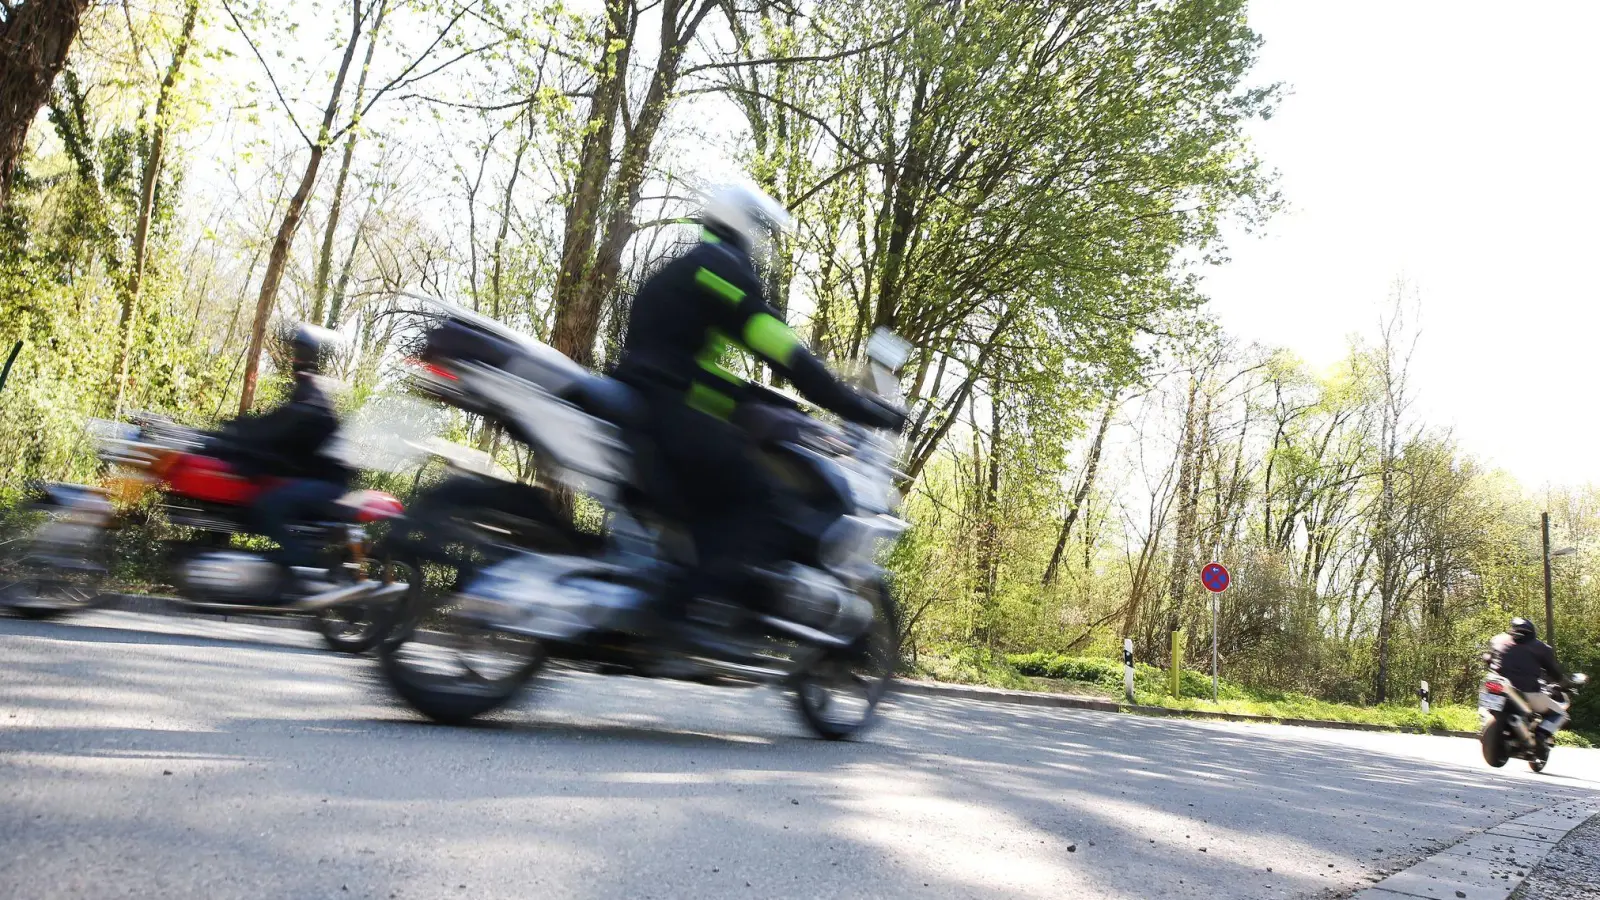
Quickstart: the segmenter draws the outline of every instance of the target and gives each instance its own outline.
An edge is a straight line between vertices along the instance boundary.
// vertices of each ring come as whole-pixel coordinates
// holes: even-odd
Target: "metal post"
[[[1212,661],[1213,677],[1213,703],[1219,702],[1218,675],[1218,613],[1220,594],[1213,592],[1212,597],[1213,626],[1212,631],[1213,657]]]
[[[1131,704],[1135,703],[1135,671],[1133,659],[1133,643],[1131,638],[1125,638],[1123,645],[1123,650],[1125,693],[1127,703]]]
[[[1183,652],[1183,628],[1176,628],[1171,633],[1171,660],[1169,694],[1175,698],[1181,697],[1181,672]]]
[[[1541,515],[1541,527],[1543,570],[1543,582],[1546,619],[1545,641],[1553,647],[1555,643],[1555,638],[1552,581],[1549,513],[1544,511]]]

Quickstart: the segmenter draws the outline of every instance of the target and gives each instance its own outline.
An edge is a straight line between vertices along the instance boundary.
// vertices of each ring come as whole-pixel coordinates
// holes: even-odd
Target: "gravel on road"
[[[1512,900],[1600,900],[1600,815],[1596,815],[1569,833],[1529,874],[1527,878],[1512,896]]]

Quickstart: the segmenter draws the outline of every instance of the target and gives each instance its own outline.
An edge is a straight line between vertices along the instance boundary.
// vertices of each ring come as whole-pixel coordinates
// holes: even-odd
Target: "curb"
[[[269,616],[249,614],[202,613],[184,609],[173,599],[156,595],[115,593],[104,595],[108,599],[96,608],[103,610],[112,610],[143,614],[153,614],[176,618],[184,618],[218,622],[227,622],[304,630],[306,620],[298,616]]]
[[[1536,867],[1572,830],[1600,813],[1600,803],[1590,800],[1571,801],[1521,816],[1467,837],[1422,861],[1354,894],[1349,900],[1417,900],[1421,898],[1488,900],[1506,900]]]
[[[916,695],[976,700],[988,702],[1061,708],[1070,708],[1158,717],[1195,719],[1389,733],[1426,734],[1477,739],[1477,732],[1439,730],[1425,731],[1398,726],[1278,717],[1197,710],[1185,710],[1133,704],[1085,696],[1011,690],[967,685],[951,685],[937,682],[897,680],[896,688],[899,692]]]

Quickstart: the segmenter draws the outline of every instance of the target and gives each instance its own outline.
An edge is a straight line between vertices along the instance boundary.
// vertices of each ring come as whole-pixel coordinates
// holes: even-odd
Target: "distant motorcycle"
[[[787,499],[776,512],[789,538],[781,562],[757,574],[772,601],[761,610],[699,597],[688,615],[702,648],[686,658],[664,648],[658,638],[656,593],[684,563],[688,549],[669,512],[671,487],[652,477],[628,440],[645,413],[630,387],[583,369],[552,349],[459,308],[442,306],[441,322],[429,333],[414,376],[421,392],[487,418],[528,448],[555,484],[591,502],[590,517],[606,523],[600,536],[573,527],[542,490],[495,480],[452,479],[414,501],[428,515],[396,524],[413,546],[432,547],[416,564],[431,567],[449,558],[450,586],[378,651],[384,673],[399,697],[437,722],[459,723],[509,703],[552,658],[605,674],[631,674],[715,683],[777,684],[793,690],[802,719],[819,735],[837,740],[866,728],[889,687],[897,660],[898,616],[875,552],[906,527],[896,516],[892,436],[849,424],[834,426],[804,414],[795,402],[773,391],[765,395],[757,440],[786,487]],[[898,338],[882,333],[868,346],[879,386],[888,389],[907,352]]]
[[[192,612],[311,616],[330,648],[355,654],[369,650],[389,633],[398,601],[412,586],[409,574],[390,560],[371,559],[367,525],[396,517],[404,510],[396,498],[380,491],[354,491],[342,498],[322,519],[295,524],[322,546],[324,563],[317,575],[328,588],[283,603],[285,572],[260,551],[234,545],[233,536],[251,533],[246,520],[250,502],[274,480],[247,478],[212,450],[219,437],[189,429],[158,416],[140,416],[132,423],[98,422],[100,459],[114,468],[107,488],[60,483],[43,485],[32,507],[42,520],[20,545],[0,579],[0,606],[26,618],[49,619],[102,604],[117,520],[113,497],[133,503],[146,492],[159,490],[167,521],[187,535],[168,546],[170,578],[180,593],[175,602]]]
[[[1572,693],[1587,683],[1587,675],[1573,674],[1564,684],[1546,684],[1542,692],[1552,700],[1554,711],[1542,716],[1534,712],[1522,694],[1503,676],[1490,671],[1485,677],[1479,696],[1479,711],[1482,728],[1480,739],[1484,760],[1494,768],[1503,767],[1510,758],[1525,759],[1534,772],[1542,772],[1548,763],[1555,734],[1570,721],[1568,714]]]

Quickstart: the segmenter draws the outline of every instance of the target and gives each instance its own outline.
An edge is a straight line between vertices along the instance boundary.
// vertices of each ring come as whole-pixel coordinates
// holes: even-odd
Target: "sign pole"
[[[1213,562],[1203,567],[1201,571],[1202,584],[1212,596],[1212,661],[1213,703],[1220,702],[1219,679],[1219,639],[1218,635],[1220,596],[1231,585],[1231,576],[1226,567],[1219,563]],[[1220,546],[1216,552],[1220,557]]]
[[[1212,624],[1213,652],[1212,666],[1213,670],[1213,703],[1219,702],[1218,673],[1218,638],[1217,634],[1218,620],[1218,610],[1220,594],[1212,593],[1212,604],[1213,620]]]
[[[1171,661],[1169,677],[1169,692],[1174,698],[1181,697],[1181,672],[1183,652],[1183,628],[1175,628],[1171,633]]]

